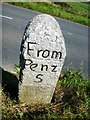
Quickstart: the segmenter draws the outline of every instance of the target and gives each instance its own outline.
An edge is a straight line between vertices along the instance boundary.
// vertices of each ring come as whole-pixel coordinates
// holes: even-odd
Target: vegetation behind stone
[[[75,22],[89,26],[90,26],[90,11],[89,13],[90,9],[90,5],[89,2],[10,2],[8,3],[14,5],[19,6],[33,10],[34,10],[45,13],[50,14],[54,16],[55,16],[69,20]]]
[[[9,94],[3,93],[4,89],[4,86],[2,89],[2,102],[0,105],[0,106],[2,110],[2,120],[62,120],[66,118],[67,120],[71,120],[73,119],[78,120],[82,119],[83,120],[89,120],[90,118],[90,81],[83,76],[81,71],[80,70],[72,69],[65,69],[62,74],[61,74],[57,84],[57,86],[53,96],[52,100],[50,104],[28,104],[30,105],[23,103],[15,99],[10,100],[12,99],[9,96]],[[9,78],[10,80],[10,75],[8,79],[7,77],[7,82]],[[19,73],[19,71],[17,68],[18,72],[16,73]],[[2,74],[5,75],[5,74],[6,73]]]

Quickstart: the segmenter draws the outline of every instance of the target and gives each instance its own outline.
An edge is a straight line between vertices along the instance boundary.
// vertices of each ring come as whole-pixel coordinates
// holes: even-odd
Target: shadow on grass
[[[17,77],[15,77],[17,76],[9,72],[4,70],[0,67],[0,75],[1,73],[0,77],[0,79],[1,77],[0,82],[2,85],[3,92],[13,100],[17,100],[16,101],[18,100],[18,96],[19,86],[18,88],[19,84],[19,81]]]

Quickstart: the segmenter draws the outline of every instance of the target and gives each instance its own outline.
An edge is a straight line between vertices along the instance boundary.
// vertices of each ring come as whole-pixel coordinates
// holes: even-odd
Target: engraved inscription
[[[39,74],[35,77],[40,80],[38,81],[33,81],[37,83],[43,82],[42,81],[41,75],[42,76],[44,75],[41,74]]]
[[[61,51],[55,51],[57,50],[51,51],[47,49],[43,50],[42,49],[35,51],[37,52],[37,56],[36,57],[40,58],[38,57],[42,56],[42,58],[48,58],[50,55],[50,58],[60,60],[62,57],[62,55]],[[33,47],[32,49],[30,45],[35,44],[33,45],[37,44],[36,45],[38,44],[35,42],[28,42],[27,45],[28,46],[27,50],[27,54],[30,55],[30,52],[35,50],[34,49]]]
[[[33,47],[33,45],[37,45],[37,43],[35,42],[27,42],[27,53],[30,57],[31,56],[30,53],[31,51],[35,52],[34,51],[38,53],[36,53],[37,57],[36,55],[37,58],[42,57],[43,59],[46,58],[50,57],[52,59],[59,59],[60,60],[62,56],[62,53],[59,51],[53,50],[55,51],[51,51],[47,49],[43,50],[42,49],[35,51]],[[38,63],[34,63],[31,59],[25,59],[25,64],[27,67],[28,65],[31,71],[36,71],[37,68],[39,70],[37,71],[44,72],[42,71],[48,72],[49,71],[53,72],[57,72],[57,67],[59,66],[55,65],[51,65],[43,64],[39,65]],[[44,75],[40,74],[39,74],[35,77],[40,80],[37,82],[38,81],[34,81],[38,83],[41,82],[42,82],[43,79],[40,77]]]
[[[21,102],[25,102],[26,104],[30,103],[30,104],[34,103],[35,104],[50,103],[56,86],[57,82],[63,66],[66,55],[66,50],[65,46],[64,39],[60,26],[56,20],[52,16],[45,14],[39,14],[41,15],[37,15],[33,20],[28,23],[25,29],[21,44],[20,53],[20,80],[21,84],[19,86],[19,98]]]

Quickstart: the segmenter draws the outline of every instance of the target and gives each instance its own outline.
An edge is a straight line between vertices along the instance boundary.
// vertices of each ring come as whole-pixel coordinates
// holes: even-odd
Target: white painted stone
[[[21,71],[20,75],[20,79],[22,83],[20,84],[19,97],[20,101],[28,103],[50,103],[56,86],[56,84],[62,68],[66,54],[66,50],[64,40],[61,29],[59,25],[55,19],[51,16],[46,14],[41,14],[37,16],[26,26],[26,28],[23,37],[22,44],[21,44],[20,63]]]

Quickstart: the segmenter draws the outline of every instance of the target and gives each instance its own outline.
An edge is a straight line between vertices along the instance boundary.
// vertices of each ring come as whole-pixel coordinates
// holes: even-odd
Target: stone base
[[[38,104],[45,103],[43,104],[47,103],[50,103],[55,89],[52,87],[53,88],[47,87],[45,89],[45,86],[41,86],[27,85],[23,85],[23,84],[19,86],[19,98],[20,102],[23,102],[27,104]]]

